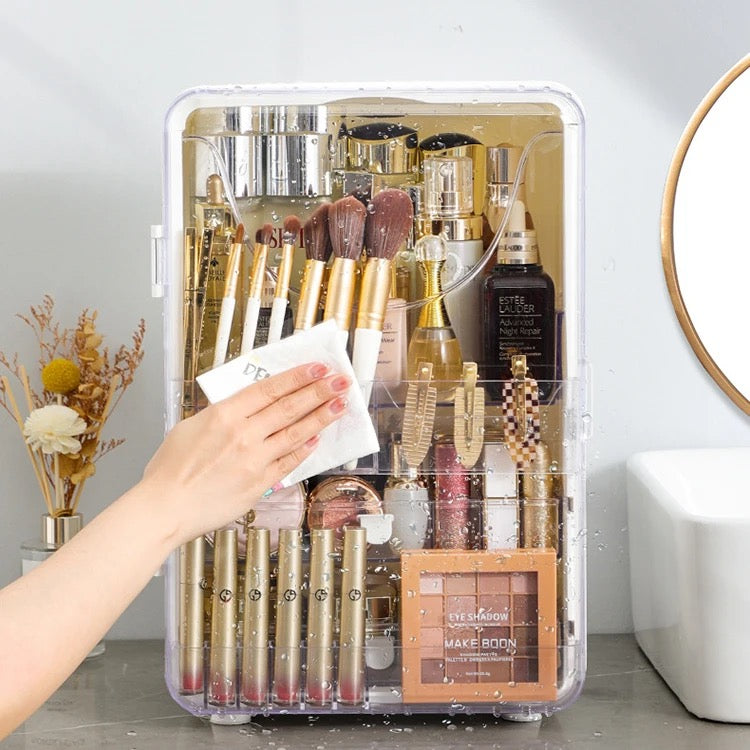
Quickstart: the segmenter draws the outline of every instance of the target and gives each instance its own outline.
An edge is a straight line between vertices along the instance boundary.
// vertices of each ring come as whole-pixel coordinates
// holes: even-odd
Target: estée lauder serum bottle
[[[555,373],[556,338],[555,333],[555,293],[553,281],[541,266],[535,230],[526,228],[526,208],[522,201],[516,200],[511,209],[507,230],[498,247],[496,264],[484,282],[482,320],[485,378],[491,382],[510,378],[511,356],[518,354],[526,355],[530,375],[539,382],[539,394],[542,401],[547,400],[551,392]],[[497,383],[489,386],[492,398],[500,398],[501,385]]]

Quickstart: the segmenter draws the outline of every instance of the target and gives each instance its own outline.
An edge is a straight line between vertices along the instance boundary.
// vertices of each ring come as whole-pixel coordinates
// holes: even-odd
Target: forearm
[[[0,682],[0,739],[34,711],[62,683],[106,632],[145,585],[172,549],[174,525],[164,516],[163,503],[155,502],[142,485],[138,485],[115,502],[41,565],[0,592],[0,674],[14,676]]]

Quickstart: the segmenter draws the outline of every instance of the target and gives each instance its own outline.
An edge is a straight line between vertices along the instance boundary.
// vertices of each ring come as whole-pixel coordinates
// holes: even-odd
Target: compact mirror
[[[669,171],[662,208],[661,231],[662,256],[668,288],[679,322],[693,349],[705,368],[723,390],[745,413],[750,414],[750,303],[750,129],[750,59],[749,55],[736,64],[711,90],[693,115],[680,140]]]

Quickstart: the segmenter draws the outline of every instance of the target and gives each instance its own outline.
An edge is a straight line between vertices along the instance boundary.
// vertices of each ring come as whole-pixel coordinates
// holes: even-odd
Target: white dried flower
[[[40,448],[44,454],[60,453],[65,454],[76,453],[81,450],[81,442],[74,436],[82,434],[86,429],[86,424],[76,411],[66,406],[58,404],[50,404],[32,411],[25,422],[23,432],[26,442],[34,449]]]

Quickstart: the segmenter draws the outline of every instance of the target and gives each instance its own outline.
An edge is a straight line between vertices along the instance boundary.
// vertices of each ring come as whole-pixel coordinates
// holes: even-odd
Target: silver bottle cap
[[[425,212],[428,216],[438,218],[450,218],[472,215],[473,208],[472,160],[468,157],[452,157],[437,156],[424,158],[424,181],[425,189],[424,202]]]
[[[515,179],[523,149],[519,147],[504,143],[497,146],[487,148],[487,179],[488,183],[512,183]]]
[[[260,130],[265,134],[295,133],[316,133],[323,134],[327,133],[327,108],[322,105],[277,105],[261,107],[260,115]]]
[[[307,132],[297,133],[272,134],[265,136],[265,144],[267,171],[266,182],[266,196],[299,197],[331,196],[331,135]]]
[[[193,188],[195,197],[206,197],[206,182],[210,175],[220,173],[217,162],[217,154],[224,162],[236,198],[247,198],[263,195],[262,140],[256,133],[237,133],[226,132],[205,137],[218,151],[199,141],[187,141],[193,145],[195,157],[195,167],[193,171]]]

